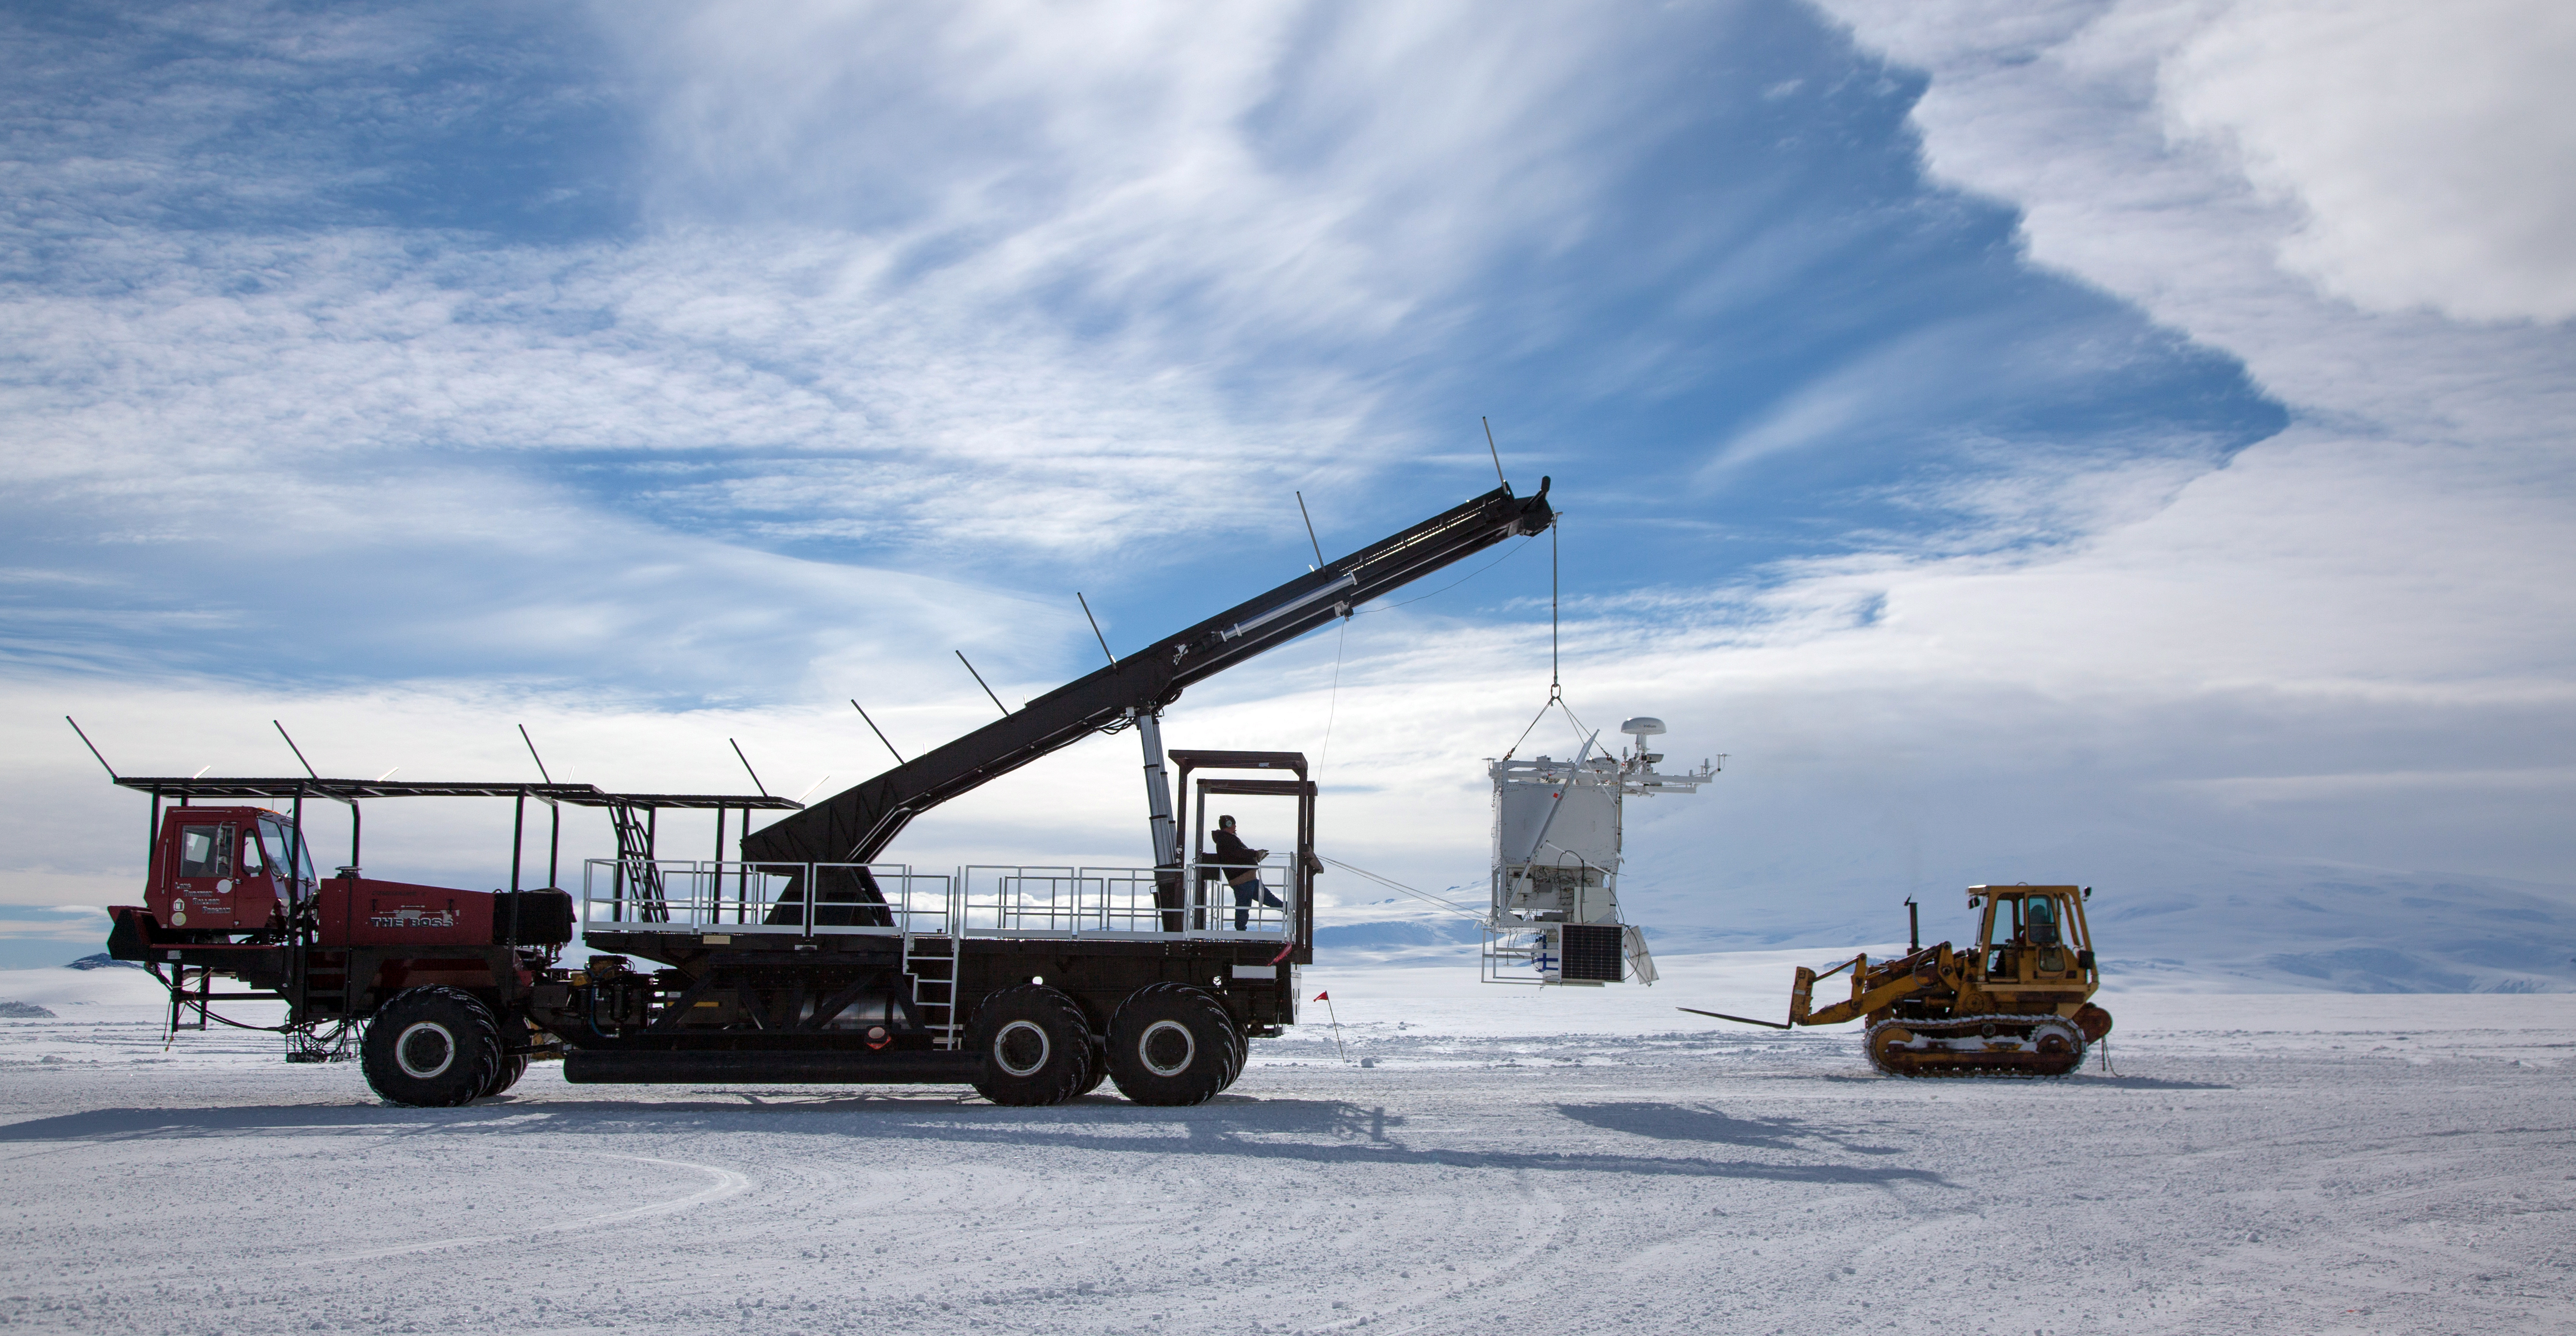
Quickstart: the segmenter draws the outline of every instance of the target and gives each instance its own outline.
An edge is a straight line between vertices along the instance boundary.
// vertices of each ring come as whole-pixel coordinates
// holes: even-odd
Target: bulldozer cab
[[[1981,886],[1969,888],[1973,904],[1980,896],[1986,901],[1979,942],[1979,957],[1989,982],[2042,984],[2068,981],[2093,972],[2093,955],[2083,909],[2082,888],[2071,886]]]

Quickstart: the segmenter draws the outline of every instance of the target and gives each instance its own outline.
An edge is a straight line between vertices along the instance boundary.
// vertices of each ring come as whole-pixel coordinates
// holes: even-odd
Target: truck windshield
[[[283,878],[291,866],[298,882],[311,882],[317,875],[310,850],[282,823],[263,818],[258,824],[260,842],[265,846],[270,872]]]

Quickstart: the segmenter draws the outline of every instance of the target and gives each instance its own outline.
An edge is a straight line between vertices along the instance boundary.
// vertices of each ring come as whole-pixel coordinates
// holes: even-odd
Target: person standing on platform
[[[1239,835],[1235,816],[1222,815],[1214,836],[1216,860],[1213,865],[1223,873],[1235,896],[1234,929],[1241,932],[1248,929],[1251,905],[1257,903],[1273,908],[1284,908],[1283,902],[1264,886],[1258,875],[1259,866],[1269,851],[1249,849]]]

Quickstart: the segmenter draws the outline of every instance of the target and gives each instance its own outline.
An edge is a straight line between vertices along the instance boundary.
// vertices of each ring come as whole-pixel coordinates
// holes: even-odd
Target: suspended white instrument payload
[[[1641,929],[1622,920],[1617,893],[1622,860],[1622,811],[1625,797],[1697,792],[1719,769],[1711,760],[1695,770],[1669,775],[1654,769],[1664,754],[1648,750],[1648,739],[1666,732],[1661,719],[1637,716],[1620,725],[1635,745],[1616,758],[1595,751],[1596,733],[1572,760],[1506,758],[1488,765],[1494,788],[1492,901],[1484,922],[1482,976],[1485,982],[1598,985],[1628,979],[1649,984],[1657,977]]]

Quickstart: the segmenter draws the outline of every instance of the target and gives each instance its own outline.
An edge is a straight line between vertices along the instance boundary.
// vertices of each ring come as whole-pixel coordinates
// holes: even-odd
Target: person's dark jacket
[[[1240,881],[1251,875],[1269,851],[1249,849],[1234,831],[1219,827],[1213,835],[1216,856],[1211,865],[1223,868],[1226,880],[1230,883]]]

